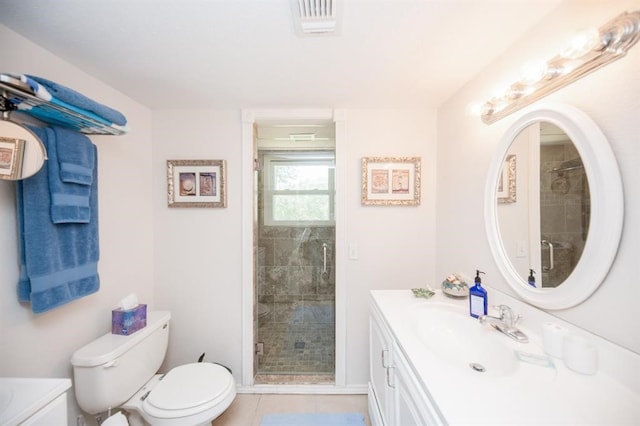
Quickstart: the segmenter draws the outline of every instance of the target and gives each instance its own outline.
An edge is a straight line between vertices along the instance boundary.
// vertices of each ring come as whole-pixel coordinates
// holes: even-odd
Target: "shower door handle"
[[[327,247],[328,249],[327,243],[323,243],[322,247],[323,253],[323,266],[322,273],[325,274],[327,273]]]
[[[388,349],[383,349],[381,352],[381,361],[382,367],[386,369],[389,368],[389,365],[387,365],[385,353],[386,354],[390,353]]]
[[[549,266],[547,267],[543,267],[543,271],[548,271],[554,269],[554,247],[552,243],[546,240],[542,240],[541,243],[544,245],[548,245],[549,249]]]
[[[395,373],[395,366],[389,366],[386,371],[386,374],[387,384],[390,388],[394,389],[396,388],[395,384],[395,375],[390,373]],[[394,377],[393,381],[392,382],[391,377]]]

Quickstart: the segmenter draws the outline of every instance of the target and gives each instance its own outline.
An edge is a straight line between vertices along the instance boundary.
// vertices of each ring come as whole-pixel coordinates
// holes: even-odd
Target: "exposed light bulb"
[[[520,81],[526,85],[531,85],[536,83],[543,79],[547,73],[548,66],[546,62],[542,61],[530,61],[525,64],[523,68],[523,72],[522,77]]]
[[[599,49],[602,45],[599,30],[591,29],[578,34],[571,38],[566,48],[561,52],[561,56],[570,59],[576,59],[581,57],[591,51]]]
[[[500,99],[495,99],[491,101],[493,111],[494,113],[502,110],[506,107],[508,103],[507,102],[504,98],[498,98]]]
[[[493,94],[489,102],[493,103],[494,104],[502,99],[506,97],[508,97],[511,92],[512,89],[510,85],[502,85],[502,86],[495,88],[497,89],[493,91]]]
[[[521,84],[516,83],[512,85],[506,95],[506,99],[512,100],[517,99],[523,96],[524,92],[523,88],[525,87]]]
[[[487,111],[487,104],[475,103],[473,103],[468,106],[468,111],[470,115],[479,117]]]

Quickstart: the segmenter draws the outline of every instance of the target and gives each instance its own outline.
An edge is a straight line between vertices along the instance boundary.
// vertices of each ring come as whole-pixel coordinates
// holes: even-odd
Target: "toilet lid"
[[[220,365],[209,363],[192,363],[176,367],[169,371],[147,397],[145,402],[154,407],[161,410],[183,410],[196,407],[207,403],[219,397],[229,389],[229,383],[232,377],[228,370]]]

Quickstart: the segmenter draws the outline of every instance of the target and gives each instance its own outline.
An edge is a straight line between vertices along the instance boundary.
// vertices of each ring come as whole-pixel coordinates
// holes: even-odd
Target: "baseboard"
[[[337,394],[335,395],[343,394],[368,394],[368,389],[367,385],[350,385],[346,386],[324,385],[264,385],[242,386],[237,385],[237,393],[256,394]]]

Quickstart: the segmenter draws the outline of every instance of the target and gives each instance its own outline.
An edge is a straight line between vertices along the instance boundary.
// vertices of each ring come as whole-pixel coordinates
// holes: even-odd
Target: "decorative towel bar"
[[[73,110],[60,105],[57,105],[39,98],[32,93],[29,86],[16,79],[10,80],[5,79],[3,74],[3,78],[0,82],[0,111],[11,111],[16,110],[33,116],[48,123],[68,127],[85,134],[92,135],[122,135],[126,133],[127,129],[119,126],[106,124],[87,115],[82,114],[81,110]],[[22,108],[18,109],[17,105],[25,105],[32,108],[31,110]]]

